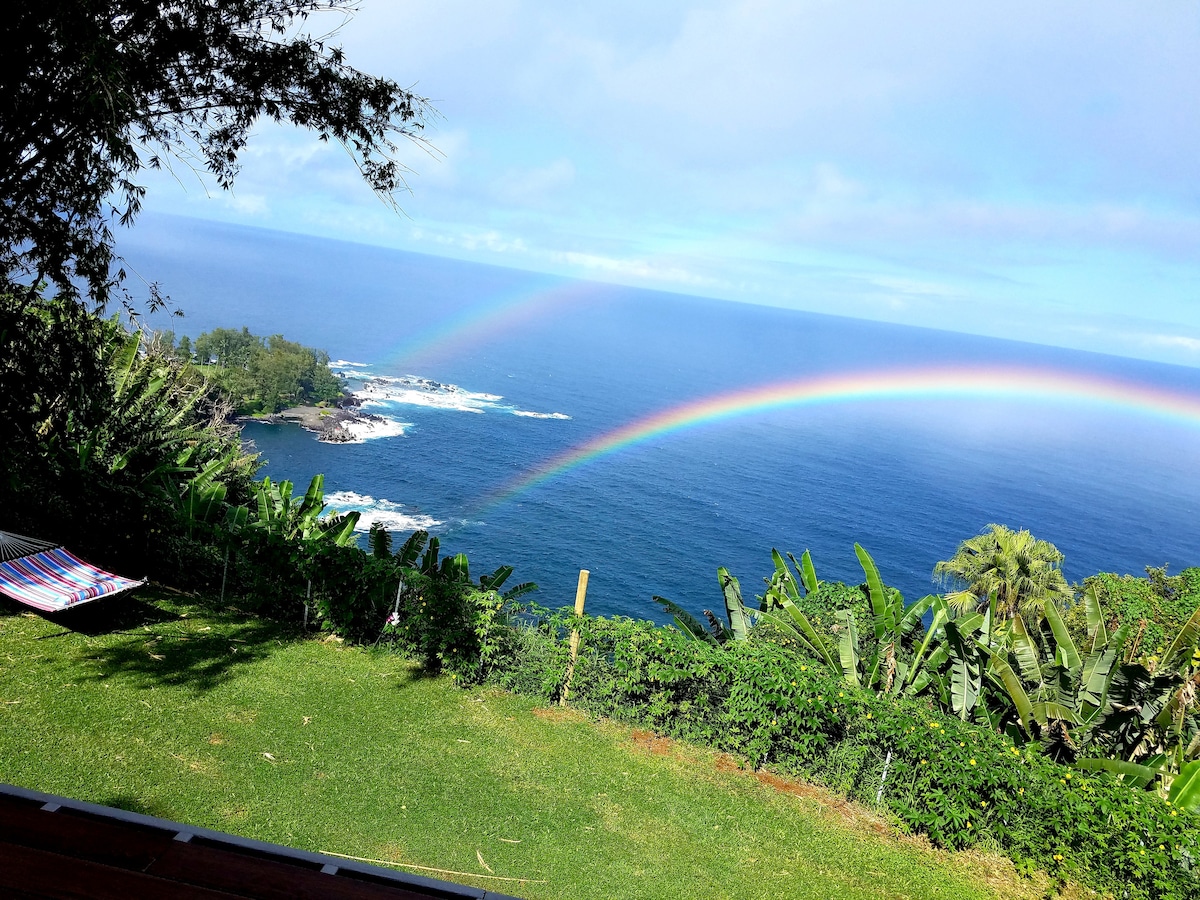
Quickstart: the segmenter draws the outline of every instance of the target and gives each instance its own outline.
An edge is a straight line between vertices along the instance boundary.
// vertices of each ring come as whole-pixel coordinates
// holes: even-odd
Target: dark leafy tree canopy
[[[112,222],[132,223],[145,195],[136,178],[142,169],[169,167],[174,160],[209,173],[227,190],[238,174],[238,160],[255,122],[263,117],[308,128],[345,146],[369,185],[390,204],[404,186],[404,166],[394,158],[399,138],[421,140],[422,122],[431,113],[424,100],[387,79],[364,74],[347,64],[340,49],[306,28],[317,13],[351,14],[355,0],[39,0],[12,4],[0,21],[0,47],[5,63],[0,72],[0,274],[3,290],[29,290],[41,282],[51,283],[61,296],[104,302],[125,274],[114,269]]]

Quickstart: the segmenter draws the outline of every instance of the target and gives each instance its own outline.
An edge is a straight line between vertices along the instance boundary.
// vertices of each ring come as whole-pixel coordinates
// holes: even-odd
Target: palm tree
[[[948,595],[947,602],[961,610],[973,610],[986,604],[993,593],[997,596],[997,615],[1009,619],[1019,612],[1028,612],[1040,617],[1046,602],[1067,600],[1074,596],[1060,569],[1064,556],[1052,543],[1034,538],[1028,530],[1014,531],[1003,525],[990,524],[984,532],[961,543],[953,557],[935,564],[934,575],[943,581],[964,587]]]

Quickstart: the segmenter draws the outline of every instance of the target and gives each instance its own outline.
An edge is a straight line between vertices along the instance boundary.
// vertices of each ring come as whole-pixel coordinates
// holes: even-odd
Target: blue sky
[[[263,124],[247,151],[236,190],[227,196],[185,172],[150,177],[146,209],[237,222],[596,280],[1200,365],[1200,9],[1192,3],[1053,3],[846,2],[556,3],[363,0],[363,10],[343,27],[340,40],[356,67],[392,78],[430,98],[441,115],[426,132],[436,152],[406,147],[411,189],[399,218],[368,191],[345,154],[304,132]]]

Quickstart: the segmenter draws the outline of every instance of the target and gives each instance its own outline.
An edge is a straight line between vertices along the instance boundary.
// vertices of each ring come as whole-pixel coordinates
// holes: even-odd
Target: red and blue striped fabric
[[[79,559],[64,548],[58,548],[0,563],[0,592],[22,603],[47,612],[60,611],[73,605],[143,585],[145,581],[135,581],[106,572]]]

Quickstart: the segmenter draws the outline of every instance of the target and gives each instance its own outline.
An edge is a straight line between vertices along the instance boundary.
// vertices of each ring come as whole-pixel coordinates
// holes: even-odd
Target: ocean
[[[149,322],[193,337],[215,327],[247,327],[325,349],[387,426],[356,444],[325,444],[293,425],[246,425],[244,432],[267,461],[262,473],[303,484],[324,472],[329,505],[384,523],[401,539],[418,526],[439,535],[444,551],[467,553],[474,576],[510,564],[516,581],[538,582],[537,601],[552,608],[573,603],[578,570],[589,569],[588,611],[666,621],[652,596],[666,596],[694,612],[723,608],[715,569],[726,565],[752,598],[772,569],[770,550],[811,552],[819,578],[862,582],[853,546],[857,540],[872,554],[884,578],[912,600],[936,589],[933,565],[992,522],[1029,530],[1062,550],[1069,581],[1102,571],[1143,574],[1145,566],[1200,566],[1200,370],[954,333],[842,318],[562,278],[374,247],[189,219],[149,215],[120,238],[120,250],[133,269],[159,283],[186,316]]]

